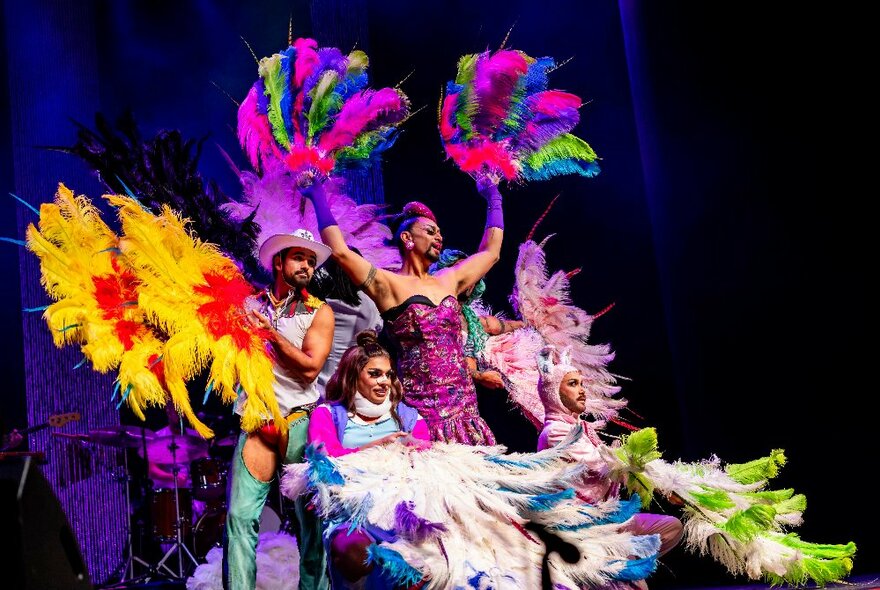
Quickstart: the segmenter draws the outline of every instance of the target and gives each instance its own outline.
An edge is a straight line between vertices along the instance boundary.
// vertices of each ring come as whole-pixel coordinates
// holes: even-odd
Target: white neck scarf
[[[380,418],[390,413],[391,405],[390,395],[386,396],[385,400],[381,404],[377,404],[369,400],[358,391],[354,394],[355,413],[370,418]]]

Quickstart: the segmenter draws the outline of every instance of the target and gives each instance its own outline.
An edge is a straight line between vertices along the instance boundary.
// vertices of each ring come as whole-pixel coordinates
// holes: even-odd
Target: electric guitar
[[[22,436],[49,427],[60,427],[72,421],[79,421],[81,417],[80,413],[76,412],[66,413],[49,416],[46,422],[18,431]]]
[[[71,421],[77,421],[81,418],[80,413],[76,412],[53,415],[47,419],[47,421],[16,432],[23,437],[30,433],[49,427],[60,427]],[[9,435],[5,435],[0,446],[0,451],[6,450],[9,443]]]

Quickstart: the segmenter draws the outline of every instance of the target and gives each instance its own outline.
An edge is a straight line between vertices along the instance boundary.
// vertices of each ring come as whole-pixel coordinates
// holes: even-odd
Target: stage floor
[[[650,586],[650,590],[794,590],[789,586],[778,586],[774,587],[764,584],[738,584],[707,586],[670,586],[666,584],[661,584],[654,586]],[[880,574],[868,574],[850,578],[846,583],[829,584],[823,588],[826,590],[880,590]],[[156,580],[156,581],[108,586],[96,586],[96,590],[101,589],[126,590],[143,589],[164,590],[182,590],[186,588],[185,581],[169,580]],[[815,585],[799,586],[798,590],[816,589]]]
[[[880,590],[880,574],[867,574],[869,575],[855,576],[849,579],[844,583],[830,584],[824,587],[825,590]],[[786,586],[772,586],[765,584],[732,584],[728,585],[718,586],[662,586],[667,590],[714,590],[718,589],[729,590],[788,590],[794,587]],[[801,586],[798,590],[815,589],[816,585]],[[659,586],[651,586],[651,590],[662,590]]]

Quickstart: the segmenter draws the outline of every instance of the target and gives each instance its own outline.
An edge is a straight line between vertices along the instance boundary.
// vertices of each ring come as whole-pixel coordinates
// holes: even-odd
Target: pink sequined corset
[[[397,357],[397,370],[403,386],[405,401],[417,409],[428,425],[433,440],[476,445],[494,445],[495,438],[485,421],[479,416],[475,389],[467,370],[461,335],[461,310],[456,298],[450,295],[446,297],[436,306],[426,296],[416,295],[382,314],[386,333],[395,346]]]

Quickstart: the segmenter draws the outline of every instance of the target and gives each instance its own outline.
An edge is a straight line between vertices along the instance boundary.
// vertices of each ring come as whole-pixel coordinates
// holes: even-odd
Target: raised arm
[[[466,290],[484,276],[499,259],[503,235],[503,226],[502,197],[496,181],[490,177],[481,177],[477,182],[477,186],[480,193],[487,201],[487,218],[483,237],[477,252],[454,265],[450,270],[453,274],[457,285],[456,292],[460,293]]]
[[[382,269],[378,269],[370,262],[349,248],[330,208],[321,182],[316,181],[302,190],[302,194],[311,200],[315,210],[321,237],[324,243],[331,248],[332,256],[356,286],[375,302],[380,310],[390,308],[393,304],[390,298],[389,277],[390,273]]]

